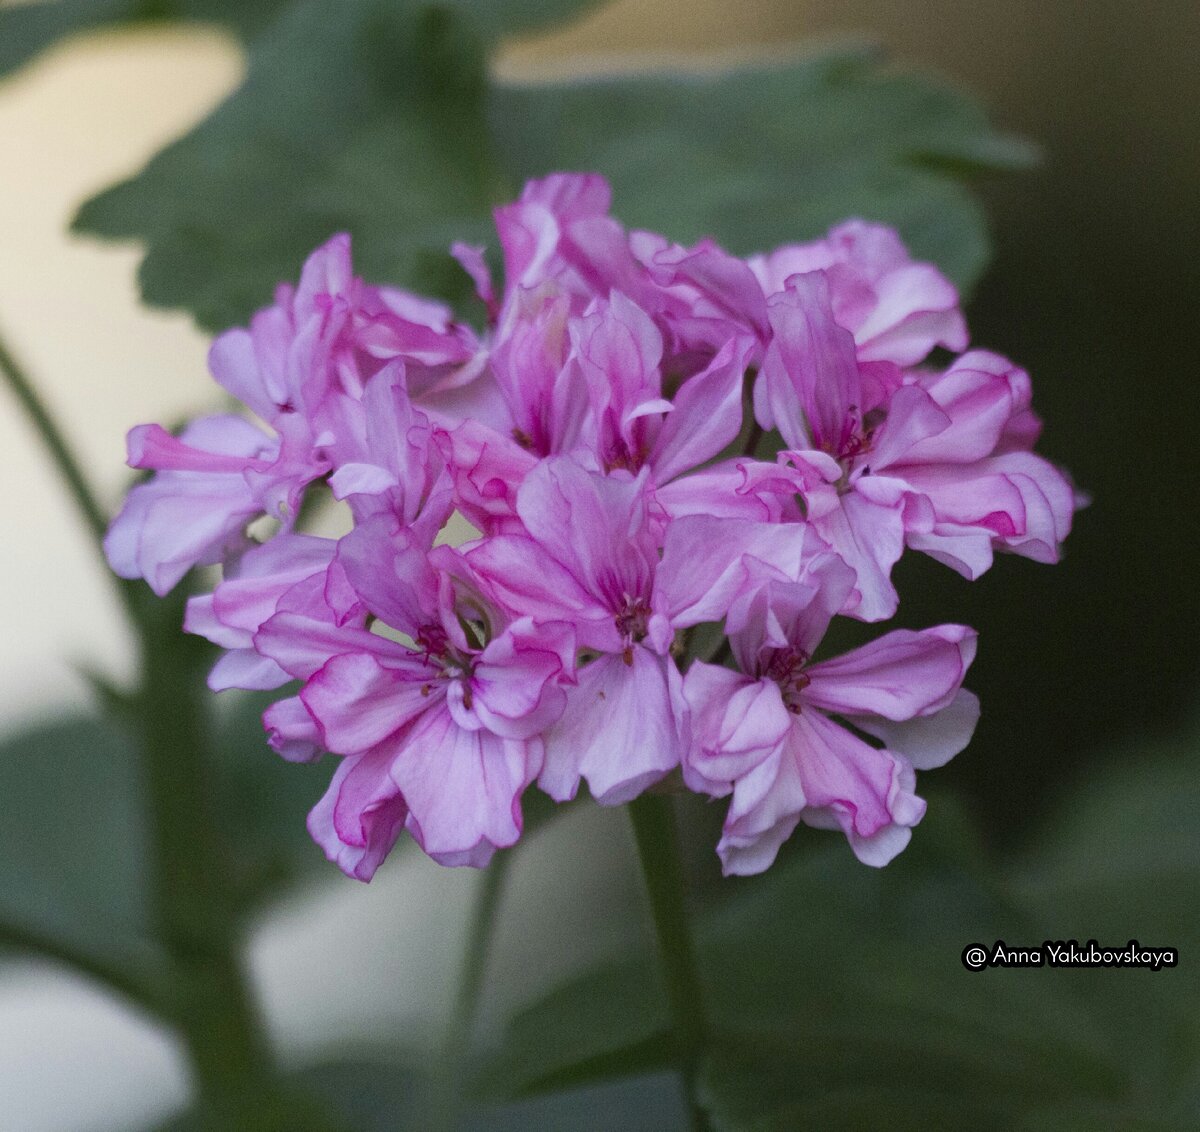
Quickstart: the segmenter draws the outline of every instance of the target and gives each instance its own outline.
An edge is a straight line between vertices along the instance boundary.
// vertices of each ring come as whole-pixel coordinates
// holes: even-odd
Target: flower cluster
[[[860,860],[882,866],[904,847],[924,811],[914,771],[942,765],[969,741],[979,702],[961,686],[977,640],[964,625],[892,631],[842,656],[817,658],[833,617],[881,622],[898,608],[891,570],[906,548],[927,553],[970,579],[987,570],[997,549],[1054,562],[1078,501],[1066,476],[1031,450],[1039,430],[1026,374],[998,355],[971,350],[955,290],[931,265],[913,262],[891,229],[851,220],[819,241],[740,260],[708,240],[688,248],[617,223],[601,176],[557,174],[535,182],[495,214],[504,284],[496,289],[481,247],[453,247],[488,315],[481,335],[436,302],[355,278],[345,235],[330,240],[248,325],[219,336],[209,356],[213,377],[252,412],[198,418],[177,437],[152,424],[130,432],[129,464],[156,473],[131,491],[105,542],[112,568],[165,594],[196,564],[224,567],[214,592],[189,600],[185,627],[225,649],[209,678],[212,689],[298,689],[265,712],[270,745],[288,760],[341,757],[326,795],[308,817],[311,835],[346,873],[368,880],[404,830],[441,863],[480,865],[521,836],[521,795],[535,783],[555,800],[572,799],[583,779],[600,804],[621,804],[665,779],[730,802],[718,853],[729,874],[763,871],[798,823],[842,829]],[[350,532],[335,540],[304,532],[311,501],[322,496],[341,502]],[[456,513],[477,536],[454,547],[438,537]],[[945,368],[929,364],[935,348],[954,358]]]

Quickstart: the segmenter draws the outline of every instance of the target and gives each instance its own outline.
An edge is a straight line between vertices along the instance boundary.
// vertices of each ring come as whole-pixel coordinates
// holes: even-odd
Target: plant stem
[[[158,1018],[166,1011],[170,996],[171,975],[164,956],[151,954],[121,957],[120,962],[84,946],[76,945],[59,933],[50,933],[16,922],[2,921],[0,925],[0,944],[54,960],[88,976],[119,994],[138,1009]]]
[[[293,1108],[280,1091],[240,959],[237,916],[229,869],[214,822],[215,806],[211,781],[211,745],[197,688],[203,686],[190,648],[181,638],[182,602],[178,598],[159,603],[145,601],[139,587],[115,577],[107,568],[140,645],[141,685],[134,697],[149,805],[153,894],[158,940],[168,955],[169,983],[153,996],[159,1012],[179,1030],[189,1051],[200,1107],[208,1127],[271,1132],[313,1127],[307,1110]],[[60,474],[97,547],[101,549],[108,521],[73,451],[9,347],[0,339],[0,374],[13,392]],[[149,1006],[149,972],[125,973],[83,954],[24,931],[18,941],[65,961]]]
[[[9,386],[27,414],[52,460],[65,480],[73,500],[96,540],[102,540],[107,524],[104,513],[83,474],[63,435],[4,340],[0,335],[0,368]]]
[[[97,548],[103,557],[102,545],[107,525],[107,518],[65,437],[8,345],[0,333],[0,373],[26,414],[52,462],[65,482],[69,493]],[[120,600],[131,620],[137,620],[137,596],[131,584],[112,573],[105,562],[104,573],[114,585]]]
[[[439,1129],[452,1130],[462,1107],[464,1076],[494,937],[496,918],[512,855],[510,850],[499,852],[482,872],[474,895],[455,999],[440,1057],[434,1075],[436,1089],[433,1116]]]
[[[699,1063],[705,1049],[707,1030],[702,987],[693,949],[685,899],[685,881],[675,816],[669,796],[645,792],[628,805],[656,933],[662,974],[675,1033],[677,1051],[696,1132],[705,1132],[709,1127],[707,1117],[697,1102],[696,1088]]]
[[[180,601],[173,598],[152,611],[141,622],[142,680],[139,701],[145,781],[149,797],[153,901],[159,936],[179,967],[173,1015],[189,1050],[202,1105],[234,1127],[247,1120],[245,1105],[258,1103],[254,1094],[269,1093],[273,1076],[269,1054],[237,953],[236,911],[230,883],[230,862],[224,858],[214,823],[216,809],[209,754],[211,742],[199,674],[187,642],[179,639]]]

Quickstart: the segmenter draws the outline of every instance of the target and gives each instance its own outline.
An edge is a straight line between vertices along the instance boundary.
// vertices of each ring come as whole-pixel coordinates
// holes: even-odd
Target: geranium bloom
[[[780,459],[797,471],[795,487],[804,500],[807,517],[856,572],[860,596],[848,611],[869,622],[892,616],[899,600],[889,578],[905,544],[930,552],[972,579],[988,567],[995,546],[1044,561],[1054,561],[1070,526],[1076,499],[1067,479],[1048,462],[1023,449],[1037,436],[1031,425],[1027,376],[997,357],[977,352],[962,356],[944,375],[906,374],[890,362],[860,362],[852,335],[835,320],[827,276],[817,272],[789,277],[787,289],[771,299],[770,314],[774,333],[754,395],[760,424],[778,428],[787,446]]]
[[[685,778],[693,789],[732,798],[718,850],[726,873],[746,874],[764,871],[798,823],[843,830],[860,861],[883,866],[905,847],[926,806],[915,794],[915,770],[940,766],[967,744],[978,716],[978,701],[960,685],[975,652],[975,633],[963,626],[945,625],[921,632],[897,631],[833,660],[812,661],[830,620],[845,599],[850,583],[848,575],[826,566],[817,587],[779,577],[768,579],[732,613],[727,625],[739,672],[696,661],[684,679],[684,695],[691,710],[691,742],[685,762]],[[884,741],[884,747],[871,746],[831,714]]]
[[[375,618],[409,639],[412,644],[292,612],[278,612],[256,633],[255,646],[290,675],[306,681],[299,697],[327,750],[346,756],[308,826],[331,860],[356,877],[367,880],[405,827],[434,859],[446,864],[485,864],[496,848],[515,843],[521,832],[520,795],[541,770],[543,750],[539,736],[562,712],[565,696],[559,683],[574,667],[574,640],[570,627],[509,620],[484,601],[460,555],[446,546],[428,553],[386,518],[375,518],[344,540],[340,552],[351,582]]]
[[[497,602],[535,621],[567,621],[574,627],[579,645],[594,657],[580,669],[561,720],[546,735],[547,755],[539,785],[558,801],[573,797],[582,776],[600,803],[626,802],[680,764],[686,726],[678,666],[672,651],[679,630],[721,618],[747,576],[747,562],[775,563],[794,571],[804,571],[818,544],[804,524],[777,525],[699,517],[669,521],[654,499],[647,471],[606,476],[562,457],[542,462],[522,483],[516,507],[525,531],[489,538],[467,552],[467,558]]]
[[[112,568],[123,577],[144,577],[159,595],[171,590],[192,566],[219,563],[250,548],[243,532],[250,521],[266,513],[288,530],[295,521],[306,486],[342,464],[358,459],[361,433],[346,421],[371,377],[390,360],[403,360],[409,393],[423,395],[432,408],[462,398],[460,387],[478,376],[478,348],[471,333],[451,321],[447,308],[394,289],[369,287],[351,274],[349,237],[337,236],[311,255],[305,264],[298,287],[280,286],[274,305],[257,313],[248,329],[236,328],[215,339],[208,360],[214,379],[255,413],[267,431],[238,416],[226,415],[197,419],[176,440],[157,425],[140,426],[129,433],[129,466],[159,472],[151,481],[133,488],[104,545]]]
[[[749,266],[768,296],[785,290],[791,276],[820,271],[828,281],[833,312],[839,324],[853,335],[858,357],[863,361],[887,361],[906,367],[923,361],[937,345],[956,352],[964,349],[969,340],[955,287],[932,265],[913,261],[895,231],[884,226],[856,220],[834,227],[824,239],[812,243],[784,246],[768,254],[749,258]]]
[[[655,784],[731,797],[720,853],[727,872],[761,871],[799,822],[841,828],[862,860],[881,865],[902,848],[923,812],[914,771],[940,765],[968,741],[979,705],[960,685],[976,639],[964,626],[893,632],[838,659],[813,659],[831,617],[882,620],[898,607],[891,569],[907,547],[926,552],[974,579],[1000,550],[1053,562],[1079,502],[1066,476],[1031,451],[1039,431],[1026,374],[996,355],[973,350],[936,371],[926,365],[933,349],[964,350],[968,339],[955,288],[931,265],[914,262],[890,228],[851,220],[822,239],[742,260],[706,238],[687,248],[653,232],[627,231],[612,214],[609,185],[598,175],[557,173],[533,182],[494,215],[505,276],[495,284],[481,246],[453,246],[488,315],[478,334],[439,303],[353,277],[348,237],[333,237],[247,326],[221,334],[209,354],[213,377],[248,410],[198,419],[174,437],[153,424],[130,432],[130,465],[157,473],[132,490],[105,543],[114,570],[166,593],[196,564],[220,564],[224,574],[211,593],[190,598],[185,626],[225,650],[208,677],[211,688],[287,689],[263,716],[270,746],[289,761],[340,758],[327,793],[308,818],[311,835],[347,874],[367,880],[405,829],[438,862],[479,866],[521,836],[521,797],[535,783],[557,801],[574,797],[582,781],[602,804],[624,803]],[[318,538],[305,523],[321,499],[340,508],[349,533]],[[456,512],[476,528],[457,549],[442,543]],[[783,439],[775,460],[759,458],[772,429]]]

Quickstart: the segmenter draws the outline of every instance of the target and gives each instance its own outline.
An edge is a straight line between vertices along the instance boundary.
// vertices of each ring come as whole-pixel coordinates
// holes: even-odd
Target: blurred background
[[[981,651],[970,682],[985,702],[976,742],[936,779],[973,813],[994,853],[1016,855],[1101,767],[1192,732],[1200,645],[1194,500],[1198,483],[1200,230],[1200,7],[1189,1],[989,4],[942,0],[739,0],[616,0],[566,30],[505,45],[496,66],[508,78],[666,65],[678,56],[754,57],[800,40],[875,38],[897,59],[940,74],[980,96],[997,126],[1034,140],[1045,156],[1038,169],[982,182],[996,259],[968,306],[974,341],[1015,358],[1033,374],[1036,406],[1048,423],[1040,450],[1066,465],[1095,502],[1078,517],[1064,563],[1053,570],[1008,558],[975,587],[942,569],[907,561],[898,580],[907,624],[959,620],[980,628]],[[53,50],[0,88],[0,323],[114,506],[125,482],[123,434],[136,421],[173,421],[214,401],[204,362],[207,340],[184,316],[141,308],[134,278],[139,251],[68,236],[66,227],[81,200],[140,167],[164,143],[189,128],[238,84],[244,68],[236,41],[214,30],[145,30],[89,36]],[[273,1031],[291,1060],[332,1039],[425,1026],[445,1012],[472,875],[437,868],[414,853],[392,860],[368,889],[330,872],[266,916],[255,934],[251,961]],[[77,663],[129,676],[132,646],[56,476],[7,394],[0,394],[0,445],[7,456],[0,589],[7,596],[0,645],[0,728],[6,731],[90,701]],[[186,1075],[174,1040],[79,978],[24,959],[0,967],[0,1131],[75,1132],[136,1127],[165,1115],[186,1099]],[[502,918],[485,1018],[643,930],[624,816],[585,807],[539,836],[522,856]],[[522,928],[533,918],[562,925],[556,939],[538,941]]]

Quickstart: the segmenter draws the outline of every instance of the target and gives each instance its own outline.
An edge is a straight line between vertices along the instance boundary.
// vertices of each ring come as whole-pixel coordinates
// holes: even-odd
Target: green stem
[[[52,462],[65,482],[69,494],[103,558],[103,540],[107,527],[107,518],[66,439],[12,351],[0,333],[0,373],[26,414]],[[112,573],[105,562],[104,572],[116,588],[120,600],[131,620],[137,621],[138,597],[131,584]]]
[[[140,640],[141,685],[135,697],[149,806],[153,894],[159,941],[169,956],[170,986],[154,1005],[179,1029],[190,1055],[200,1107],[210,1127],[268,1130],[321,1127],[298,1109],[292,1109],[281,1094],[239,955],[238,923],[229,870],[214,823],[211,752],[203,706],[198,697],[199,674],[180,635],[182,601],[146,602],[137,586],[117,578],[105,569]],[[9,347],[0,338],[0,374],[15,395],[63,479],[82,518],[101,551],[108,520],[64,436]],[[89,956],[26,934],[23,942],[69,963],[148,1005],[151,1000],[144,975],[124,973]]]
[[[83,474],[64,437],[9,348],[0,335],[0,370],[41,438],[53,462],[65,480],[78,509],[97,541],[102,541],[107,524],[104,513]]]
[[[661,970],[675,1033],[677,1054],[686,1087],[695,1132],[709,1129],[708,1119],[698,1103],[696,1089],[699,1064],[708,1038],[702,985],[693,949],[685,899],[685,880],[675,816],[669,796],[645,792],[628,805],[656,933]]]
[[[259,1106],[256,1094],[269,1093],[273,1074],[269,1053],[239,960],[235,902],[231,889],[231,870],[214,826],[215,805],[210,759],[211,741],[199,673],[179,635],[180,601],[171,598],[141,622],[142,682],[139,700],[145,780],[150,802],[152,893],[159,936],[180,969],[175,994],[175,1021],[188,1047],[202,1106],[234,1127],[248,1119],[246,1105]]]
[[[465,1073],[493,942],[497,915],[512,855],[512,850],[499,852],[482,872],[474,895],[455,999],[434,1078],[436,1093],[433,1115],[438,1129],[453,1129],[462,1108]]]
[[[98,954],[90,948],[73,944],[60,932],[46,932],[12,921],[2,921],[0,925],[0,945],[56,961],[90,977],[123,997],[139,1009],[158,1017],[167,1011],[171,993],[171,971],[164,956],[151,954],[121,957],[120,961]]]

